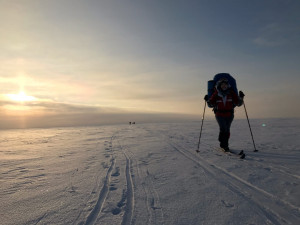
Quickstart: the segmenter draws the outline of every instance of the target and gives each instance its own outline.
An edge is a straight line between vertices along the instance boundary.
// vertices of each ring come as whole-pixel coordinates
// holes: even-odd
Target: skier
[[[242,106],[243,104],[244,93],[241,91],[239,91],[239,97],[237,94],[232,88],[229,83],[227,78],[222,78],[217,81],[214,92],[210,98],[206,94],[204,98],[207,103],[209,107],[213,108],[214,113],[219,126],[219,137],[218,139],[220,143],[220,147],[224,149],[225,151],[229,151],[229,145],[228,143],[230,135],[230,127],[232,122],[234,118],[234,106]]]

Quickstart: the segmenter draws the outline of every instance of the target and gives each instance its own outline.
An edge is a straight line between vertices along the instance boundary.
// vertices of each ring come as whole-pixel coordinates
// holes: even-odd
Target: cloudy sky
[[[0,117],[1,127],[14,127],[98,124],[134,120],[177,118],[182,114],[201,119],[204,104],[203,97],[206,93],[206,84],[216,73],[225,72],[232,74],[237,80],[238,88],[244,91],[246,104],[249,116],[253,118],[298,117],[300,109],[299,101],[300,95],[299,87],[300,75],[300,0],[119,0],[0,0]],[[236,117],[245,118],[244,108],[238,108]],[[209,109],[206,116],[214,116]]]

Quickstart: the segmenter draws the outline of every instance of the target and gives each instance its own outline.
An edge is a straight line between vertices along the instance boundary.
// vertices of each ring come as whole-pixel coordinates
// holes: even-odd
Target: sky
[[[143,122],[192,119],[201,120],[204,107],[203,98],[207,91],[207,83],[215,74],[224,72],[229,73],[236,79],[238,88],[245,93],[245,103],[250,118],[282,118],[299,117],[300,45],[300,1],[296,0],[122,0],[0,0],[0,128],[16,128],[106,124],[137,120]],[[245,118],[244,107],[236,109],[236,118]],[[212,110],[206,110],[206,118],[213,118]]]

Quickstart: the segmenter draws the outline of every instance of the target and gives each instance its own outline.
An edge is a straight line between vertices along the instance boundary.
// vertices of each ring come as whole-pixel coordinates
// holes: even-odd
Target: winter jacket
[[[237,106],[241,106],[243,103],[243,99],[239,98],[237,94],[230,88],[225,93],[217,89],[215,91],[211,97],[208,101],[209,106],[214,108],[214,111],[216,116],[225,117],[231,117],[234,113],[234,107]]]

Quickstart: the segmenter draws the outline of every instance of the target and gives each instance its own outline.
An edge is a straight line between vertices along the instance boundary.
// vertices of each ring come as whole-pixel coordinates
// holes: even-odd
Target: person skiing
[[[224,149],[225,151],[229,151],[229,143],[228,143],[230,136],[230,130],[231,124],[234,118],[234,108],[237,106],[242,106],[243,104],[244,93],[241,91],[239,91],[239,97],[237,94],[232,88],[229,83],[227,78],[222,78],[217,81],[214,92],[210,98],[206,94],[204,98],[207,103],[209,107],[213,108],[214,113],[219,126],[219,137],[218,139],[220,143],[220,147]]]

